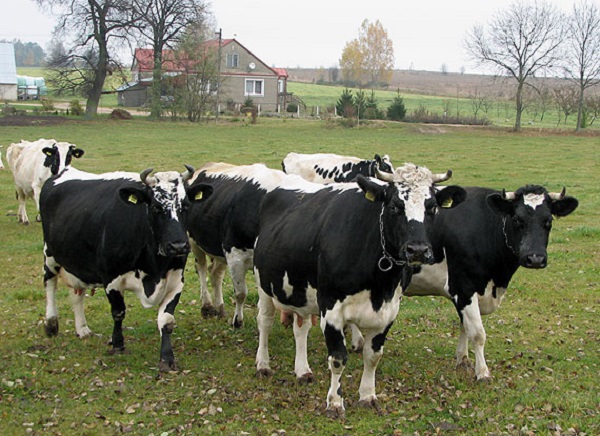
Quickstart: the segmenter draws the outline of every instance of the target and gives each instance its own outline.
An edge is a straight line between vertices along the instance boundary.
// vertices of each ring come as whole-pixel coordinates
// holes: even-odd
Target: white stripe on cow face
[[[168,213],[170,219],[177,221],[179,221],[178,212],[182,207],[182,202],[186,195],[184,186],[182,182],[181,176],[178,172],[172,171],[167,172],[161,172],[155,173],[153,177],[156,182],[152,187],[154,194],[154,198],[162,207],[165,212]]]
[[[433,184],[432,172],[425,167],[421,167],[410,163],[408,163],[396,169],[393,175],[394,182],[398,190],[399,196],[405,205],[405,214],[408,221],[424,222],[425,216],[425,203],[427,199],[431,198],[431,188]]]
[[[542,194],[536,194],[530,193],[523,196],[523,200],[525,205],[530,207],[535,210],[538,206],[542,205],[546,197]]]

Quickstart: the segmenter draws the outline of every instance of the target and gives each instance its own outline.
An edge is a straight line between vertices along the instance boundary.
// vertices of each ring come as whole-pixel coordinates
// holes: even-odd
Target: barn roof
[[[14,47],[12,43],[0,43],[0,84],[12,84],[16,85],[17,83],[16,65]]]

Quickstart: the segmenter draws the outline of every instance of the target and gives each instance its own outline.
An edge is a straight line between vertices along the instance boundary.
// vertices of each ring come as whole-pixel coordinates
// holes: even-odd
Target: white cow
[[[4,165],[2,161],[1,154],[1,150],[0,153],[0,169],[4,169]],[[0,147],[2,147],[1,145]]]
[[[53,139],[41,139],[32,142],[22,140],[21,142],[12,144],[7,148],[6,157],[8,165],[13,172],[16,194],[19,204],[17,215],[18,221],[26,225],[29,224],[25,203],[27,198],[33,198],[39,211],[39,196],[44,182],[53,175],[57,174],[69,166],[73,157],[78,158],[82,156],[84,152],[72,144],[65,142],[58,142]],[[39,220],[39,212],[37,219]]]

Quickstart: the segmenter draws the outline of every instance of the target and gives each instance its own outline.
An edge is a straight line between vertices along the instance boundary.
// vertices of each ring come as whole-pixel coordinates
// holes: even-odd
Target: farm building
[[[285,69],[270,67],[235,39],[210,40],[206,44],[218,49],[220,40],[220,77],[219,104],[220,110],[224,109],[226,104],[240,106],[249,98],[263,111],[279,112],[285,110],[287,93],[287,73]],[[123,85],[117,90],[119,104],[126,106],[140,106],[147,105],[150,94],[150,86],[152,82],[153,58],[153,49],[136,49],[132,66],[132,81]],[[183,73],[185,68],[175,60],[174,52],[166,49],[163,53],[163,75],[168,76],[176,76]]]
[[[17,82],[16,65],[14,47],[12,43],[0,43],[0,99],[5,100],[17,100]]]

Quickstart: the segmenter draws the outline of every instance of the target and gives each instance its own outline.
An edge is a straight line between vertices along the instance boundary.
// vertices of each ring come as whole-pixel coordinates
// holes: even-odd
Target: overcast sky
[[[511,2],[507,0],[424,0],[418,1],[378,0],[208,0],[224,38],[235,38],[269,66],[282,67],[329,67],[337,65],[343,49],[347,42],[358,37],[358,31],[363,20],[367,18],[371,22],[380,21],[394,44],[395,68],[440,71],[442,64],[447,66],[448,71],[460,71],[462,66],[467,72],[475,72],[475,66],[466,58],[462,44],[467,30],[477,23],[486,24],[497,11],[507,8]],[[0,39],[19,39],[23,42],[36,42],[45,48],[50,40],[54,19],[50,16],[42,14],[32,0],[0,0]],[[565,12],[571,11],[574,0],[549,0]]]

